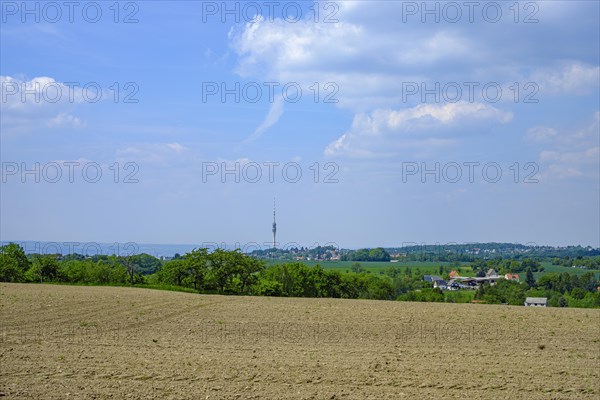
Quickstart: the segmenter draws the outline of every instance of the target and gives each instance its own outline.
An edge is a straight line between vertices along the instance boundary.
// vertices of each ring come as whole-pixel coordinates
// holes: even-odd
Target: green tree
[[[338,298],[342,297],[342,276],[340,272],[336,270],[331,270],[327,271],[326,270],[325,281],[323,285],[323,290],[327,293],[326,296],[329,297]]]
[[[373,276],[369,279],[368,286],[368,299],[385,300],[393,300],[395,296],[394,295],[395,292],[393,284],[389,279]]]
[[[261,296],[281,296],[283,292],[283,286],[280,282],[271,280],[265,280],[261,279],[256,285],[255,290],[256,295]]]
[[[224,293],[226,288],[231,282],[231,281],[239,272],[241,268],[240,261],[240,255],[242,255],[238,250],[231,252],[218,248],[209,255],[211,277],[215,285],[220,293]]]
[[[183,286],[186,279],[190,273],[188,265],[183,258],[173,259],[165,263],[157,272],[157,277],[160,283],[164,283],[171,284],[179,286]]]
[[[74,260],[65,261],[60,264],[59,269],[59,273],[67,283],[91,283],[90,279],[89,274],[92,268],[91,264],[94,264],[88,260]]]
[[[357,273],[363,272],[364,270],[359,262],[354,262],[351,266],[351,271]]]
[[[208,270],[208,266],[211,260],[211,259],[206,248],[199,248],[201,249],[196,249],[186,254],[183,262],[183,266],[177,264],[178,269],[179,268],[183,267],[186,275],[188,276],[195,290],[199,290],[203,288],[206,274]],[[182,273],[181,271],[177,270],[176,273]],[[181,260],[176,260],[178,264]]]
[[[132,256],[125,256],[127,257],[123,257],[123,261],[129,276],[130,281],[130,285],[133,286],[135,283],[136,265]]]
[[[560,296],[558,304],[559,307],[566,307],[568,306],[568,302],[565,298],[564,296]]]
[[[533,272],[531,267],[527,269],[525,283],[530,287],[535,287],[536,283],[535,276],[534,278]]]
[[[36,255],[34,258],[33,268],[39,273],[40,281],[51,281],[57,278],[59,270],[59,264],[55,255]]]
[[[132,255],[130,259],[137,267],[137,272],[144,274],[150,274],[154,273],[162,266],[162,262],[157,258],[151,255],[144,253],[140,254]]]
[[[541,266],[540,262],[534,259],[530,258],[527,258],[522,261],[521,266],[521,271],[525,270],[530,269],[534,272],[543,271],[543,267]]]
[[[580,300],[584,298],[586,294],[585,290],[582,289],[578,287],[576,287],[571,290],[571,296],[575,299]]]
[[[477,290],[475,294],[475,299],[477,299],[482,300],[487,291],[487,290],[485,289],[490,287],[489,284],[485,283],[481,285],[480,285]]]
[[[380,261],[389,262],[391,258],[390,254],[386,252],[383,248],[379,247],[378,248],[372,249],[369,251],[368,256],[368,260],[364,260],[367,261]]]
[[[0,281],[9,282],[22,282],[25,276],[25,272],[29,269],[31,265],[22,247],[15,243],[10,243],[1,247],[0,248]]]
[[[241,284],[241,293],[246,293],[249,287],[254,284],[258,281],[258,274],[265,269],[265,265],[264,261],[259,260],[252,257],[247,256],[240,253],[235,253],[238,255],[235,261],[240,264],[240,268],[238,269],[238,273]]]

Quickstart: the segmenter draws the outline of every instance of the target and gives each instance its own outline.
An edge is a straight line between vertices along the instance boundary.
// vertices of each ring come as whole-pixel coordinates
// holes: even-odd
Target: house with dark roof
[[[468,287],[472,289],[476,289],[478,285],[478,280],[477,282],[476,278],[470,277],[463,277],[465,278],[460,278],[460,279],[464,286]]]
[[[448,281],[447,285],[447,289],[452,291],[461,289],[465,285],[461,285],[458,281],[454,280],[456,279],[452,279]]]
[[[437,280],[436,279],[433,283],[433,287],[436,288],[438,288],[442,290],[446,290],[447,288],[447,283],[445,280],[441,279]]]

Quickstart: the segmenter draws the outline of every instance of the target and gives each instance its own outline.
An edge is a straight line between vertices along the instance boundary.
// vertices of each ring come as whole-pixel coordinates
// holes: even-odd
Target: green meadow
[[[358,262],[364,270],[376,274],[384,273],[389,267],[400,268],[411,268],[413,272],[418,268],[422,274],[427,275],[439,274],[439,267],[443,266],[447,267],[453,264],[449,262],[428,262],[411,261],[409,262]],[[356,261],[296,261],[270,260],[267,265],[272,265],[293,262],[300,262],[308,266],[320,265],[326,269],[335,269],[341,272],[351,272],[351,267]],[[582,275],[588,272],[595,272],[600,274],[600,270],[590,270],[552,265],[550,262],[542,262],[545,271],[538,273],[534,273],[536,279],[548,273],[559,273],[566,272],[578,275]],[[468,263],[462,263],[458,270],[461,276],[475,276],[475,272],[471,268]]]
[[[406,262],[367,262],[345,261],[293,261],[273,260],[268,262],[268,265],[280,264],[290,262],[300,262],[308,266],[312,266],[319,265],[326,269],[335,269],[341,272],[350,272],[352,264],[359,263],[364,270],[373,273],[384,273],[389,267],[398,268],[411,268],[414,273],[417,268],[424,274],[439,274],[439,266],[451,266],[450,262],[420,262],[416,261]],[[468,276],[475,274],[468,265],[463,263],[460,268],[461,275]]]

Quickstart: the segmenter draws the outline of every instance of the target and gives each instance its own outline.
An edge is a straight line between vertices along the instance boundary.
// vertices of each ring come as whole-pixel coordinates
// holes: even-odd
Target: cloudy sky
[[[317,2],[244,2],[144,1],[55,3],[2,1],[0,39],[2,184],[0,195],[0,240],[78,241],[157,243],[266,243],[270,240],[273,198],[277,201],[278,242],[310,245],[334,243],[342,247],[391,246],[413,243],[517,242],[556,245],[600,245],[599,143],[600,9],[597,1],[445,2],[369,1]]]

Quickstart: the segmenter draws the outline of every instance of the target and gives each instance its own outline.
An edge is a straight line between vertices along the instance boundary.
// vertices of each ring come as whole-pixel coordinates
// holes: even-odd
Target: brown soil
[[[248,297],[200,295],[142,289],[15,284],[0,284],[0,397],[14,399],[404,399],[460,398],[479,399],[598,399],[600,395],[600,310],[394,302],[355,300]]]

